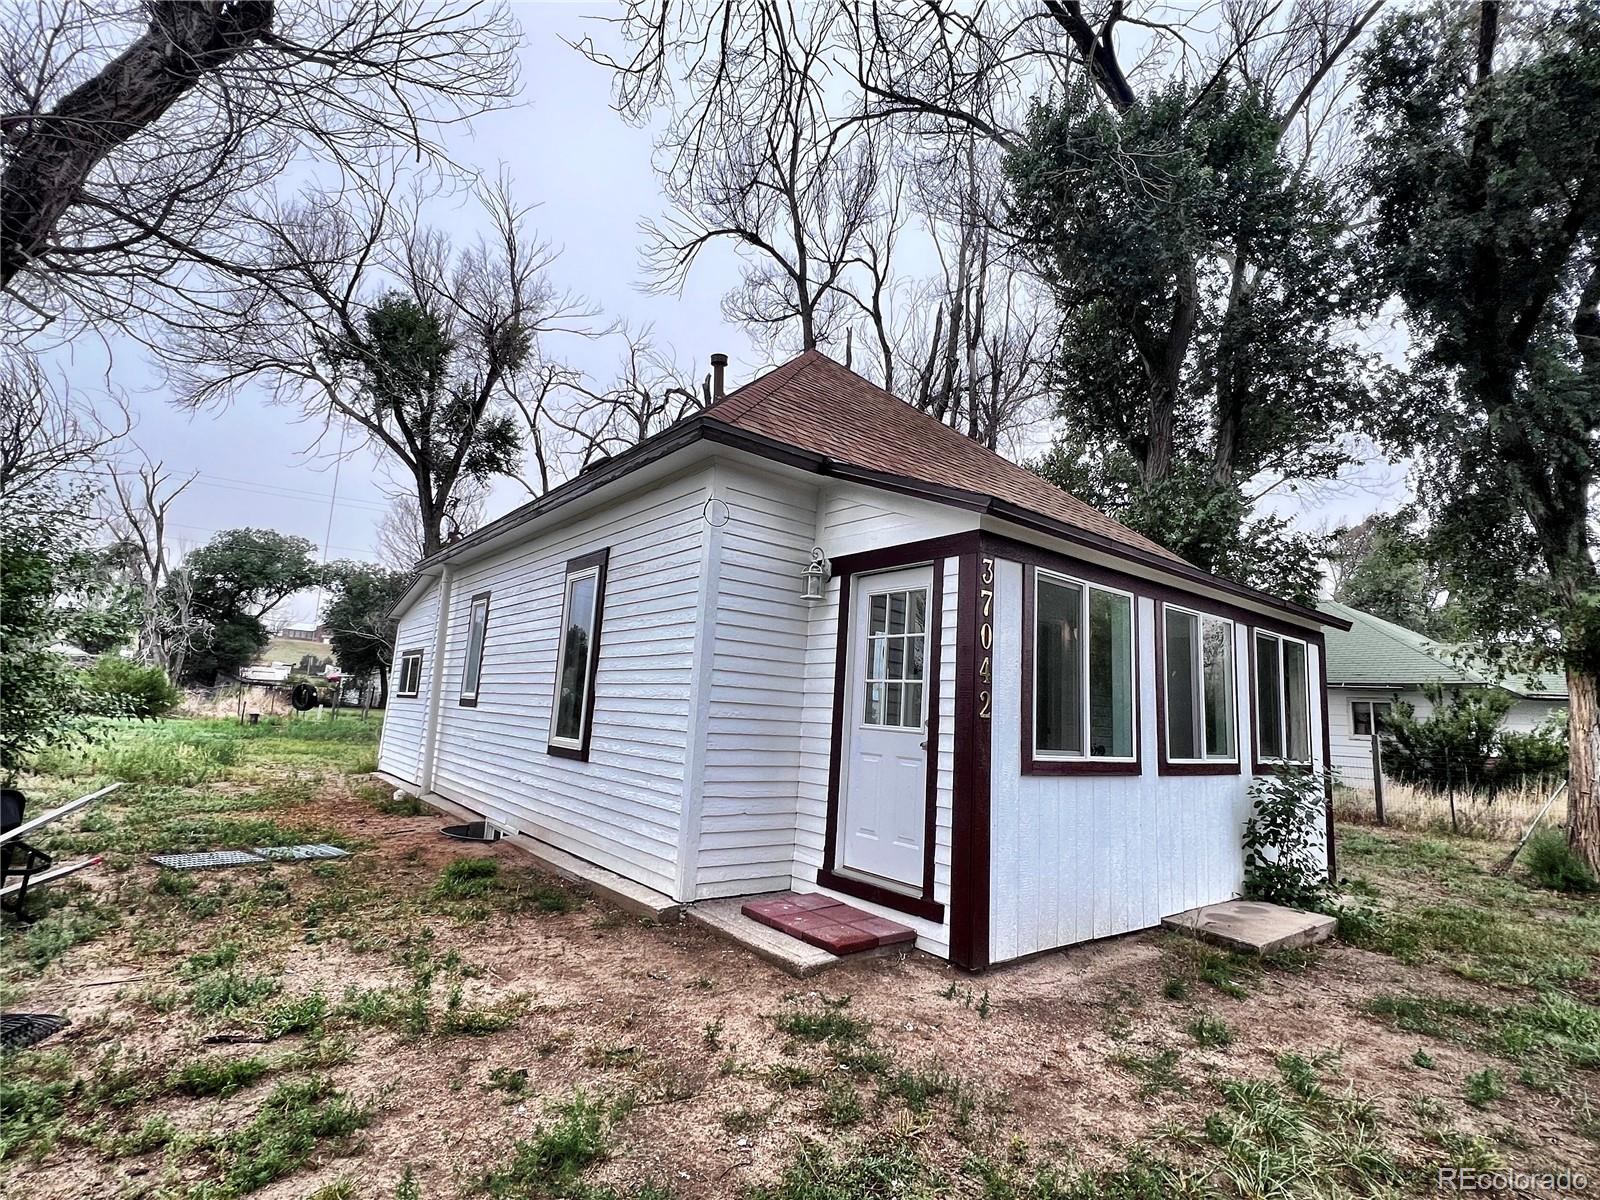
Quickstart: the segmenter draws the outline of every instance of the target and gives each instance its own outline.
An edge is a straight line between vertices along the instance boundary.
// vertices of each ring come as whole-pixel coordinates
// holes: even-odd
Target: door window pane
[[[908,589],[872,595],[868,598],[868,632],[865,663],[862,721],[869,725],[917,728],[923,724],[921,681],[925,670],[927,589]]]

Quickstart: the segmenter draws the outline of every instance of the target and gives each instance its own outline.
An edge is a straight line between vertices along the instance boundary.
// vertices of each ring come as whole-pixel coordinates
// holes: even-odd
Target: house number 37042
[[[992,704],[992,688],[993,609],[994,591],[994,559],[984,556],[980,561],[979,582],[979,616],[978,635],[980,655],[978,665],[978,717],[986,721],[991,718]]]

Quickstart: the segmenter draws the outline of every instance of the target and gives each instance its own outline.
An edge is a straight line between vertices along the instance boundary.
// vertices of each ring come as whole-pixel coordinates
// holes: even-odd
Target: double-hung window
[[[1352,736],[1371,737],[1375,731],[1382,732],[1386,727],[1392,708],[1392,703],[1385,701],[1356,700],[1351,702]]]
[[[475,706],[478,702],[490,599],[490,593],[484,592],[472,597],[467,638],[459,698],[459,703],[464,706]]]
[[[420,649],[405,651],[400,658],[396,690],[397,698],[411,698],[419,695],[421,670],[423,653]]]
[[[1234,626],[1229,619],[1163,604],[1163,644],[1166,759],[1170,763],[1223,765],[1238,760],[1233,652]]]
[[[557,652],[555,685],[548,750],[558,756],[587,758],[593,709],[594,675],[597,663],[608,551],[602,551],[569,561],[565,578]]]
[[[1033,623],[1033,756],[1042,761],[1096,760],[1134,762],[1137,754],[1133,622],[1133,596],[1041,570],[1034,572]]]
[[[1307,763],[1311,759],[1308,657],[1306,642],[1257,629],[1254,636],[1256,718],[1256,755],[1260,762]]]

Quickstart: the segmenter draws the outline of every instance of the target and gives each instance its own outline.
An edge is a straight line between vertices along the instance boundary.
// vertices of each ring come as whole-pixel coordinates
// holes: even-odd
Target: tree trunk
[[[1600,703],[1596,702],[1600,681],[1595,674],[1575,668],[1568,668],[1569,704],[1569,737],[1568,840],[1573,850],[1584,859],[1596,874],[1600,876],[1600,783],[1596,774],[1600,764]]]
[[[153,4],[147,32],[98,72],[62,98],[49,113],[32,116],[7,115],[8,160],[0,181],[0,289],[6,286],[28,261],[44,249],[63,214],[80,199],[84,181],[107,155],[158,120],[208,73],[219,69],[251,46],[271,29],[275,5],[267,0],[246,0],[231,4]]]
[[[381,666],[378,668],[379,680],[379,693],[377,707],[386,711],[388,690],[388,669]]]

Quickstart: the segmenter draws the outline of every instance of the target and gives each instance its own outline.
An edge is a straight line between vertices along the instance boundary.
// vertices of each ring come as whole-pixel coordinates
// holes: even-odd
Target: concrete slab
[[[688,918],[716,932],[753,953],[758,957],[797,977],[808,977],[842,960],[836,955],[756,921],[740,912],[745,898],[734,898],[698,902],[686,908]]]
[[[1190,910],[1162,918],[1161,926],[1237,952],[1259,955],[1268,955],[1325,941],[1333,934],[1337,921],[1326,914],[1307,913],[1260,901],[1232,900]]]

